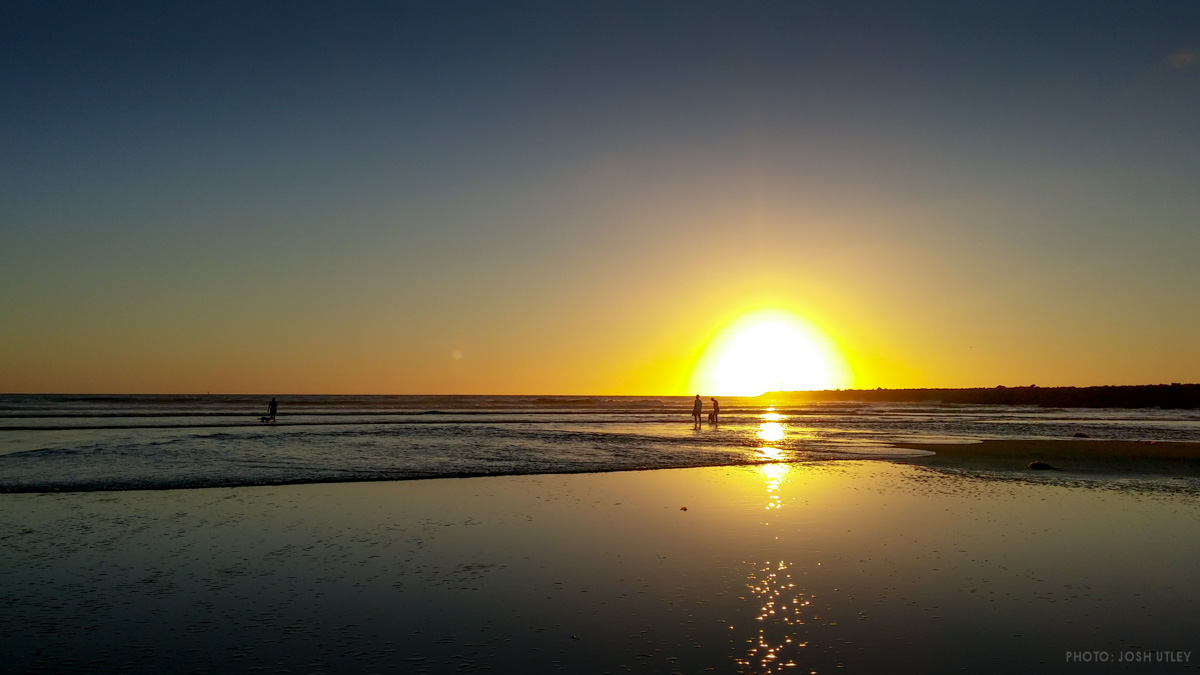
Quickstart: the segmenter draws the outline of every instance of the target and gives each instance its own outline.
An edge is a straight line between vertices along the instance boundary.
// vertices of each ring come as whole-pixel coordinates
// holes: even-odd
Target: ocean
[[[722,399],[722,422],[693,428],[688,397],[430,397],[280,396],[276,422],[262,423],[270,396],[15,396],[0,396],[0,492],[0,671],[29,672],[500,672],[763,673],[820,672],[1051,673],[1103,658],[1144,673],[1193,666],[1200,546],[1200,477],[946,468],[886,461],[916,453],[892,446],[899,441],[961,443],[981,439],[1197,440],[1200,418],[1195,412],[911,404],[773,404],[765,399]],[[403,480],[478,475],[463,480]]]
[[[477,476],[574,473],[849,459],[892,459],[926,453],[892,447],[894,442],[957,443],[986,439],[1065,439],[1082,433],[1089,438],[1140,441],[1200,441],[1200,411],[1144,409],[1058,409],[1027,406],[823,403],[778,405],[761,398],[722,398],[720,423],[692,426],[690,397],[472,396],[280,396],[277,420],[262,423],[270,397],[246,395],[1,395],[0,400],[0,492],[86,491],[221,487]]]

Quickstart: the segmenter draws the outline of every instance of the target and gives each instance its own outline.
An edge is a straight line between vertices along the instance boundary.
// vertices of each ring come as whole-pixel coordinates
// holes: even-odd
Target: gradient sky
[[[841,347],[858,387],[1134,384],[1200,380],[1200,2],[629,2],[228,3],[6,2],[0,5],[0,392],[150,392],[682,394],[703,346],[726,324],[754,308],[786,308],[816,325]]]

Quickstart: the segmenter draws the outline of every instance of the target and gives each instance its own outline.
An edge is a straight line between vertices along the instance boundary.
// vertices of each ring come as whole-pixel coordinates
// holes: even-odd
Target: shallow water
[[[268,398],[238,396],[7,396],[0,396],[0,492],[204,487],[488,475],[564,473],[914,455],[922,453],[890,447],[893,442],[962,442],[985,438],[1068,438],[1079,432],[1094,438],[1133,440],[1200,440],[1200,417],[1194,411],[1049,409],[997,406],[942,406],[926,404],[818,404],[784,407],[753,399],[724,399],[720,424],[692,428],[689,397],[361,397],[331,396],[283,397],[276,423],[260,423]]]
[[[879,462],[848,461],[618,473],[195,490],[0,495],[0,642],[6,669],[105,672],[288,670],[292,672],[711,672],[1055,672],[1069,668],[1067,652],[1190,651],[1193,668],[1200,652],[1193,613],[1200,599],[1200,499],[1189,494],[983,480]],[[1180,665],[1149,661],[1120,668],[1140,672],[1179,671]]]

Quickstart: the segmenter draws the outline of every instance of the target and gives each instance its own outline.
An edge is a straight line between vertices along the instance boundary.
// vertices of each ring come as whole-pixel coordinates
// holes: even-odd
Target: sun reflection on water
[[[785,436],[785,430],[783,424],[776,422],[764,422],[759,425],[759,429],[756,434],[759,439],[769,442],[775,442],[782,441]]]
[[[784,440],[786,436],[786,426],[783,422],[787,419],[786,415],[775,412],[772,405],[759,415],[760,421],[756,434],[757,438],[764,442],[776,443]]]
[[[774,563],[768,561],[750,573],[747,586],[761,605],[754,620],[758,622],[756,635],[746,641],[751,644],[746,657],[737,659],[737,664],[757,673],[773,673],[796,672],[792,669],[797,667],[796,659],[801,657],[809,642],[800,638],[798,626],[804,625],[807,619],[819,619],[812,615],[812,597],[798,589],[792,578],[787,561],[780,560]]]
[[[767,510],[782,508],[782,500],[780,492],[781,486],[785,483],[792,468],[789,464],[782,463],[761,464],[757,468],[763,477],[767,488]],[[765,453],[771,451],[781,453],[777,449],[763,448],[759,450]]]
[[[756,450],[760,453],[758,457],[760,459],[772,462],[783,461],[783,450],[779,448],[769,447],[761,447]]]

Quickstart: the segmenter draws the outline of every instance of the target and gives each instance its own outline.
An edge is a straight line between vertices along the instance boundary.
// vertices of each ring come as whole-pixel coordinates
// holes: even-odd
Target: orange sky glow
[[[702,395],[762,386],[907,387],[1073,386],[1198,382],[1200,169],[1200,73],[1185,5],[1160,15],[1133,9],[1090,32],[1073,11],[1055,6],[826,9],[798,3],[718,3],[711,18],[671,5],[557,7],[534,22],[502,4],[450,11],[435,3],[327,8],[336,21],[298,13],[282,23],[267,12],[168,6],[126,15],[97,6],[66,14],[35,4],[0,25],[0,206],[0,392]],[[806,338],[736,337],[733,327],[764,311],[794,318]],[[726,355],[721,344],[769,344]]]

